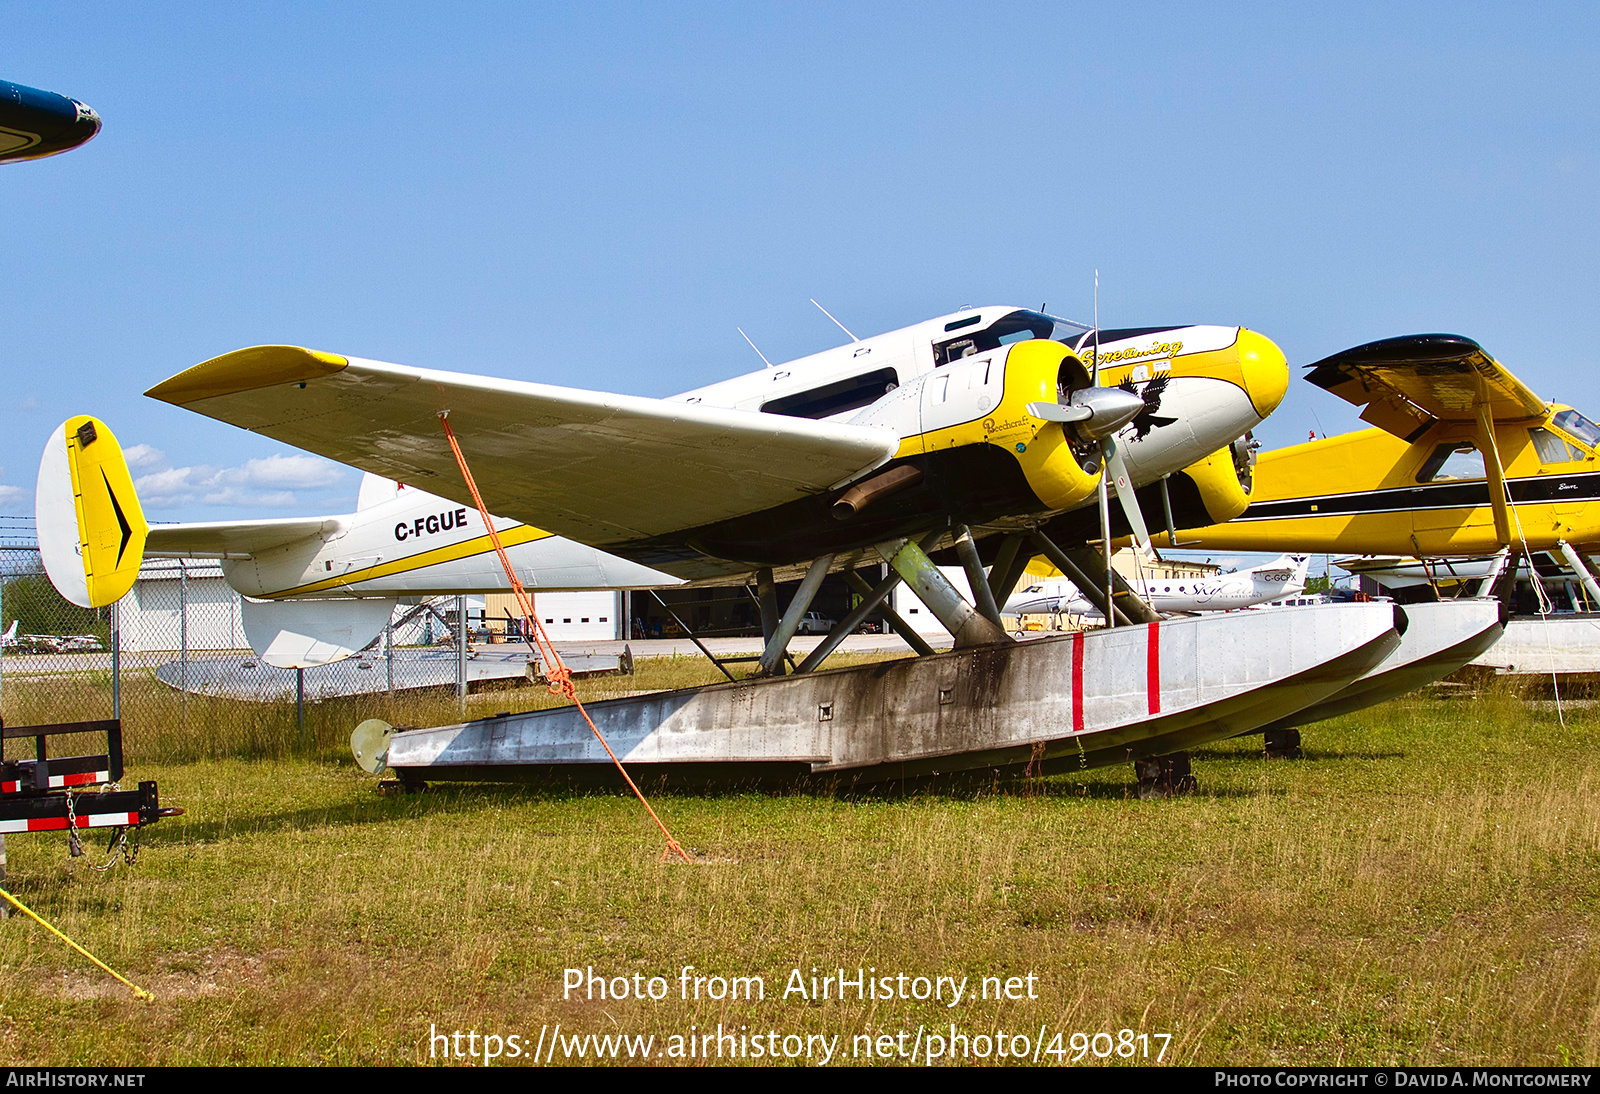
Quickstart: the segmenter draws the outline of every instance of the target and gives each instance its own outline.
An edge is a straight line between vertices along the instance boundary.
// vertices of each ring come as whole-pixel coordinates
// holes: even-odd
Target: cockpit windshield
[[[1600,427],[1586,418],[1575,410],[1569,409],[1555,414],[1551,419],[1553,424],[1577,439],[1590,449],[1600,446]]]

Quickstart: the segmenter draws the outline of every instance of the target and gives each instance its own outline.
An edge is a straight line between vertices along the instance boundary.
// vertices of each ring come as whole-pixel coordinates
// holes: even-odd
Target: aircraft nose
[[[1274,342],[1259,333],[1241,328],[1237,346],[1238,360],[1247,393],[1257,413],[1265,418],[1279,406],[1287,391],[1289,379],[1289,371],[1284,353]]]
[[[51,92],[0,80],[0,163],[41,158],[76,147],[99,133],[102,121],[95,111],[79,101]]]
[[[102,127],[102,119],[94,109],[78,100],[69,100],[76,109],[76,117],[72,125],[72,135],[77,143],[83,143],[97,135]]]

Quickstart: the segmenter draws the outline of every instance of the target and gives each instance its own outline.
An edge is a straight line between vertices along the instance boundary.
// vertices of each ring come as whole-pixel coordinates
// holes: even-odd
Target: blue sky
[[[1087,317],[1098,267],[1105,325],[1238,322],[1272,336],[1296,366],[1373,338],[1434,330],[1473,336],[1542,394],[1600,413],[1592,314],[1600,282],[1597,9],[1583,6],[1029,5],[362,5],[0,4],[8,41],[0,77],[78,97],[103,114],[104,132],[75,153],[0,169],[4,232],[0,302],[9,335],[0,346],[0,513],[30,513],[38,454],[50,429],[73,412],[102,415],[136,456],[152,519],[209,519],[349,510],[359,477],[266,440],[141,397],[142,390],[193,363],[241,346],[280,341],[397,362],[658,396],[760,365],[733,328],[741,325],[774,361],[825,348],[843,337],[806,299],[815,296],[857,334],[887,330],[968,304],[1013,303]],[[1354,427],[1354,411],[1301,381],[1259,435],[1270,447]]]

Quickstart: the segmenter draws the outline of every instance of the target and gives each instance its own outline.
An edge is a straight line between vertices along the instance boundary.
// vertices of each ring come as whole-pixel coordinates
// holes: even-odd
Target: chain
[[[116,834],[108,847],[109,857],[103,865],[89,864],[90,868],[102,872],[109,870],[120,856],[128,867],[134,865],[139,851],[139,835],[136,827],[131,842],[129,838],[129,825],[117,826]],[[77,796],[68,791],[66,795],[69,843],[69,858],[79,858],[84,854],[78,830],[75,805]],[[101,794],[121,790],[117,783],[112,783],[101,788]]]
[[[103,865],[89,864],[92,869],[101,872],[107,871],[115,865],[120,854],[127,865],[132,866],[138,852],[138,841],[137,828],[130,845],[128,826],[119,826],[116,833],[108,847],[109,857]]]
[[[78,832],[75,809],[75,795],[68,790],[65,794],[67,805],[68,832],[69,844],[69,857],[74,858],[81,857],[83,853],[81,841]]]

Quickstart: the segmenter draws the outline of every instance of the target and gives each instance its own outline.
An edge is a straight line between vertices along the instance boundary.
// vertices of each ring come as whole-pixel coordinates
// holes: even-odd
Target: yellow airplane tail
[[[129,591],[140,571],[148,528],[122,451],[112,431],[100,420],[84,415],[70,418],[52,433],[41,458],[36,495],[36,524],[41,556],[50,580],[66,599],[82,607],[101,607],[115,602]]]

